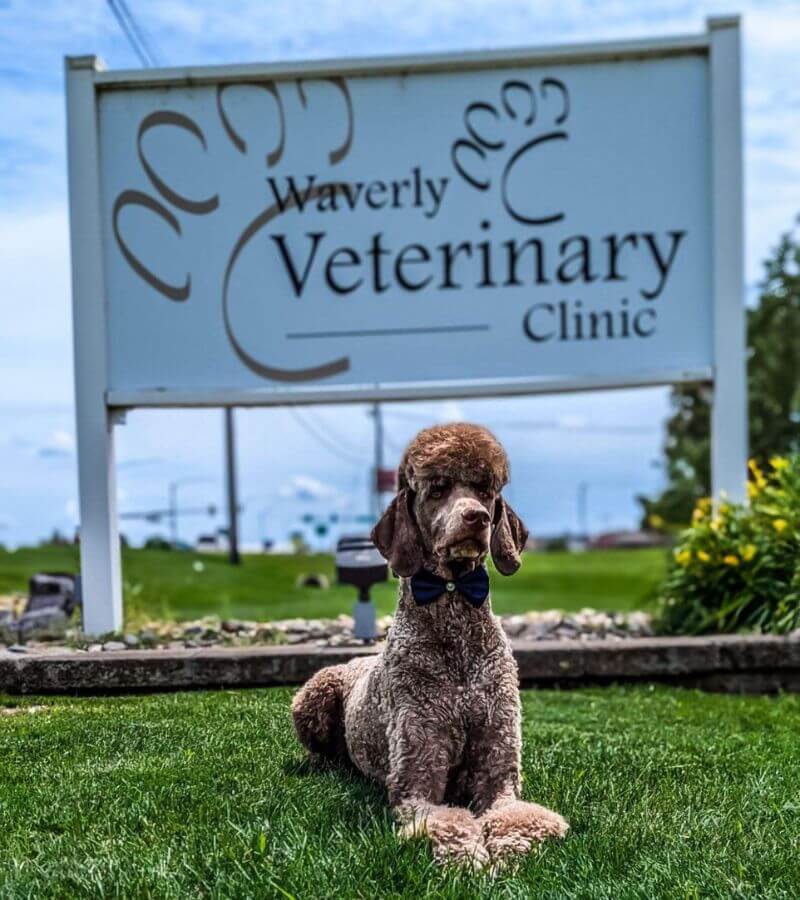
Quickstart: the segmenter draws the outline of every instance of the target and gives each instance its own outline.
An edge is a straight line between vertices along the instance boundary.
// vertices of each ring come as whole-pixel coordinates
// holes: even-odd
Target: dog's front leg
[[[443,804],[450,769],[460,749],[453,736],[455,732],[442,717],[442,711],[429,709],[424,712],[406,710],[398,714],[389,729],[390,756],[387,783],[390,803],[401,825],[401,837],[425,835],[431,840],[436,861],[464,863],[480,866],[489,860],[483,844],[481,826],[469,810],[461,807],[451,807]]]
[[[549,838],[563,838],[570,826],[561,815],[540,805],[519,799],[515,790],[509,784],[480,818],[485,846],[493,862],[502,862],[514,856],[528,853],[533,846]]]
[[[516,727],[507,727],[504,734],[503,724],[499,722],[474,736],[472,751],[470,755],[473,766],[471,784],[474,806],[482,813],[479,817],[486,849],[493,863],[502,863],[512,857],[529,852],[534,845],[548,838],[562,838],[570,827],[565,819],[557,813],[537,804],[521,800],[519,794],[520,741]]]

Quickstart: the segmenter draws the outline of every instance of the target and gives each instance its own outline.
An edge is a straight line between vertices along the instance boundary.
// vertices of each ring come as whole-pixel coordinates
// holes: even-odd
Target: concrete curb
[[[691,638],[648,638],[625,640],[513,642],[523,686],[567,687],[618,682],[657,682],[734,693],[773,693],[779,691],[800,691],[800,640],[768,636],[718,636]],[[198,689],[257,687],[300,684],[320,668],[376,652],[373,648],[327,648],[310,645],[287,646],[29,654],[0,653],[0,694],[97,694]]]

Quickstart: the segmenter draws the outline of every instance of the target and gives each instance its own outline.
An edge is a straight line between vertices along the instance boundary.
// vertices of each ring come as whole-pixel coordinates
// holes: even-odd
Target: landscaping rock
[[[526,625],[521,632],[517,635],[528,640],[542,640],[550,636],[557,626],[556,623],[544,621],[531,623]]]
[[[237,647],[311,643],[321,647],[357,647],[363,644],[354,637],[352,616],[341,614],[333,619],[313,619],[295,618],[262,622],[208,616],[195,621],[179,623],[150,622],[138,631],[129,631],[122,639],[88,645],[89,651],[121,649],[175,649],[228,646]],[[511,639],[530,642],[576,640],[593,640],[604,637],[619,641],[652,636],[653,632],[650,614],[641,612],[617,613],[585,609],[567,616],[556,610],[537,610],[500,617],[502,626]],[[0,643],[12,644],[46,640],[55,645],[85,647],[85,638],[76,627],[68,627],[62,610],[43,610],[23,616],[19,623],[12,620],[9,629],[7,616],[0,618]],[[378,641],[384,640],[394,618],[386,614],[376,622]],[[18,634],[17,627],[24,619],[27,624],[24,633]]]
[[[521,615],[513,615],[504,619],[502,623],[504,630],[509,637],[518,637],[528,629],[529,624],[525,616]]]
[[[0,643],[9,644],[16,643],[18,639],[18,633],[14,623],[11,623],[7,626],[0,624]]]
[[[297,576],[295,583],[296,588],[307,587],[323,589],[328,589],[330,586],[330,581],[327,575],[320,573],[303,573]]]
[[[28,649],[23,645],[16,643],[7,647],[8,652],[22,654],[28,653]]]
[[[17,623],[19,638],[21,642],[33,639],[46,640],[56,640],[65,637],[69,619],[63,609],[52,607],[47,607],[24,613],[19,619]]]
[[[628,630],[633,634],[645,636],[652,636],[654,632],[652,628],[652,618],[649,614],[639,611],[635,611],[627,614],[625,618]]]

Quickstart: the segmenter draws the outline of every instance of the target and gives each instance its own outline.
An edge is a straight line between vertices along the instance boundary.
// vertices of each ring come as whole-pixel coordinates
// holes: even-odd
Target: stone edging
[[[800,639],[768,636],[717,636],[674,638],[643,638],[632,641],[597,640],[590,642],[576,640],[512,642],[523,686],[562,687],[619,682],[659,682],[729,692],[769,693],[783,690],[800,692]],[[321,667],[376,652],[374,648],[330,648],[307,644],[286,646],[155,650],[122,650],[111,653],[86,653],[0,654],[0,694],[93,694],[219,688],[257,687],[300,684]]]

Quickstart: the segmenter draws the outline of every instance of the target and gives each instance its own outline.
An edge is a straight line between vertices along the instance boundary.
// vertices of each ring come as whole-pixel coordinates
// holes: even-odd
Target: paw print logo
[[[533,165],[544,147],[568,139],[568,134],[562,127],[568,118],[570,110],[569,91],[561,79],[546,77],[540,80],[537,89],[524,80],[510,79],[502,85],[498,101],[493,103],[481,101],[471,102],[464,111],[463,122],[467,136],[455,140],[451,148],[451,160],[458,175],[475,190],[487,192],[498,182],[504,208],[513,219],[527,225],[548,225],[563,220],[564,211],[538,209],[527,179],[520,177]],[[502,168],[498,179],[496,161],[501,162]]]
[[[124,211],[130,207],[141,207],[168,226],[180,240],[183,233],[181,221],[184,215],[206,217],[212,222],[220,203],[220,195],[215,192],[203,197],[189,197],[178,191],[159,171],[157,165],[148,154],[146,136],[153,130],[162,129],[191,135],[198,150],[208,154],[207,136],[196,121],[188,115],[174,110],[158,110],[145,116],[139,124],[136,139],[138,161],[153,190],[125,189],[115,199],[111,214],[112,229],[119,251],[133,272],[158,294],[170,301],[181,303],[191,300],[192,278],[189,271],[179,283],[169,282],[136,254],[125,238]],[[222,277],[221,298],[223,323],[232,349],[247,368],[265,378],[285,382],[302,382],[330,376],[349,369],[349,358],[344,357],[307,368],[293,370],[278,368],[248,352],[235,331],[230,312],[232,300],[229,289],[232,274],[245,247],[267,224],[295,207],[295,202],[289,199],[279,208],[277,204],[270,205],[245,226],[239,236],[231,235],[233,245]],[[270,81],[238,86],[266,93],[274,104],[277,115],[277,134],[264,158],[267,172],[283,160],[287,140],[286,92],[301,106],[301,113],[314,113],[314,106],[320,99],[315,92],[309,92],[302,79],[295,82],[296,99],[287,82],[282,88]],[[342,134],[333,138],[318,133],[319,146],[326,149],[326,160],[331,167],[340,163],[350,152],[354,134],[354,114],[349,90],[344,78],[333,77],[322,80],[337,90],[344,114]],[[220,127],[234,148],[243,156],[261,151],[249,145],[227,106],[226,93],[232,85],[219,85],[216,92],[216,111]],[[333,182],[326,184],[321,183],[306,192],[306,200],[313,199],[326,189],[342,190],[342,183]],[[213,181],[213,166],[209,166],[209,174]]]

